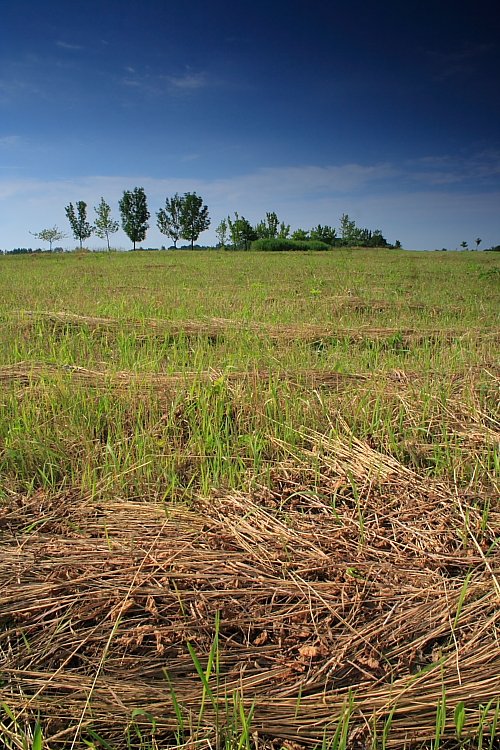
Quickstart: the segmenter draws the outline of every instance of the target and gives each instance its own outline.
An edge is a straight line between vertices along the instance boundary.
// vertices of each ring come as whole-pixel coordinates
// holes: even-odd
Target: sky
[[[487,247],[500,243],[500,18],[496,1],[405,0],[113,0],[0,0],[0,249],[41,245],[30,233],[55,225],[69,235],[61,245],[75,247],[64,209],[70,202],[86,201],[91,221],[101,196],[111,205],[115,219],[119,219],[118,202],[125,190],[144,187],[151,215],[145,248],[171,244],[156,228],[156,213],[174,193],[197,192],[209,207],[212,227],[200,236],[199,243],[215,244],[215,228],[221,219],[236,212],[255,224],[271,210],[294,229],[324,224],[338,227],[341,214],[348,213],[358,226],[381,230],[390,243],[399,240],[406,249],[459,248],[462,241]],[[121,229],[114,237],[115,246],[127,248],[132,245]],[[97,247],[104,243],[94,237],[88,244]]]

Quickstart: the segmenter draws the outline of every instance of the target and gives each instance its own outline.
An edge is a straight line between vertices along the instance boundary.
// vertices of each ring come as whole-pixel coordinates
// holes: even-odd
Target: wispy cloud
[[[28,75],[24,75],[20,72],[14,70],[0,79],[0,103],[9,104],[15,102],[20,98],[34,97],[39,98],[45,98],[45,93],[44,89],[35,78]]]
[[[70,51],[79,51],[84,49],[84,47],[80,45],[66,42],[62,40],[57,40],[55,43],[59,48]]]
[[[181,162],[191,162],[199,160],[201,158],[201,154],[193,152],[194,153],[188,153],[182,156],[180,159]]]
[[[142,70],[132,66],[125,66],[124,75],[121,80],[122,85],[128,88],[138,89],[146,96],[159,97],[169,95],[190,95],[213,84],[205,72],[188,69],[184,72],[179,74],[169,74],[162,72],[152,71],[146,68]]]
[[[204,72],[195,73],[193,72],[188,72],[177,76],[167,76],[167,80],[172,87],[180,91],[188,92],[197,90],[203,88],[207,85],[207,78]]]
[[[9,135],[5,136],[0,136],[0,148],[5,149],[9,149],[15,147],[19,145],[21,141],[21,137],[18,135]]]
[[[485,185],[492,182],[497,182],[500,176],[500,150],[494,149],[488,149],[469,154],[429,156],[416,160],[408,161],[406,165],[409,177],[417,182],[424,183],[430,186],[451,185]]]
[[[146,95],[158,93],[158,87],[156,77],[147,70],[139,71],[137,68],[127,64],[123,69],[124,73],[120,80],[121,85],[130,88],[139,90]]]
[[[65,55],[50,54],[42,55],[35,53],[29,53],[10,60],[4,60],[0,74],[0,102],[16,107],[22,101],[34,106],[35,100],[40,99],[44,102],[56,102],[61,103],[70,92],[75,90],[72,78],[75,68],[74,60]],[[13,109],[12,114],[13,119],[22,117],[17,110]]]
[[[146,85],[145,81],[135,77],[127,76],[122,79],[122,84],[127,87],[134,88],[141,88],[145,89]]]

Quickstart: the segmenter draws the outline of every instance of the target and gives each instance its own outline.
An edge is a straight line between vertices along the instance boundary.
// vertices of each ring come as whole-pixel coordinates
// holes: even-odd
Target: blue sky
[[[37,245],[30,232],[57,225],[70,235],[64,209],[69,202],[87,201],[91,218],[102,194],[118,219],[118,201],[125,189],[144,186],[152,215],[145,247],[170,243],[157,229],[155,213],[174,192],[197,191],[208,205],[213,225],[199,241],[215,242],[214,228],[220,219],[236,211],[255,223],[272,209],[293,228],[309,228],[319,223],[338,226],[340,214],[347,212],[359,226],[382,229],[387,239],[415,249],[452,248],[481,236],[483,247],[500,243],[500,15],[494,2],[405,1],[266,0],[85,0],[2,0],[0,43],[0,248]],[[129,248],[130,242],[120,229],[115,244]],[[64,245],[75,246],[69,236]]]

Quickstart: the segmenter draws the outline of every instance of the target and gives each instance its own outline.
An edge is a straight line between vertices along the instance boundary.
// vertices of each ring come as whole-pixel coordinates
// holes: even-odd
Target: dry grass
[[[286,325],[258,323],[220,318],[208,318],[204,320],[165,320],[153,318],[139,320],[131,320],[80,315],[68,312],[36,311],[19,311],[12,314],[21,320],[43,321],[57,327],[84,327],[94,330],[107,330],[126,329],[137,333],[138,337],[149,337],[153,335],[166,335],[203,336],[215,338],[230,334],[243,332],[266,337],[271,340],[284,340],[319,341],[324,339],[335,338],[357,341],[366,338],[375,340],[398,335],[404,341],[418,342],[432,340],[445,341],[463,338],[482,338],[500,342],[500,332],[497,327],[457,328],[430,327],[414,329],[394,326],[388,327],[374,327],[367,325],[362,325],[357,328],[313,324]]]
[[[214,369],[206,371],[172,373],[168,375],[125,371],[116,372],[90,369],[78,366],[60,365],[52,365],[44,363],[20,362],[13,365],[0,367],[0,382],[28,384],[59,375],[69,375],[75,382],[90,386],[111,385],[118,388],[136,386],[161,390],[174,389],[197,382],[216,382],[223,378],[225,383],[247,385],[253,382],[262,382],[277,376],[282,379],[309,387],[340,387],[348,383],[362,383],[368,380],[367,375],[307,370],[288,373],[284,372],[274,373],[268,370],[260,370],[240,372],[234,371],[225,372]]]
[[[187,371],[165,374],[131,371],[96,370],[74,365],[63,365],[40,362],[21,362],[11,365],[0,366],[0,382],[8,383],[30,384],[60,376],[69,376],[76,383],[89,386],[110,386],[127,388],[133,386],[162,390],[167,389],[174,389],[197,382],[215,383],[222,380],[229,385],[251,385],[276,378],[283,382],[300,385],[308,389],[325,388],[339,389],[348,385],[372,385],[382,379],[388,388],[395,387],[400,390],[430,377],[443,378],[448,383],[460,386],[478,381],[486,375],[492,387],[500,388],[500,366],[494,362],[474,367],[467,367],[464,371],[444,374],[439,373],[406,371],[401,369],[381,373],[348,373],[322,369],[282,370],[257,369],[246,371],[222,370],[214,368],[206,371]]]
[[[458,498],[444,487],[426,482],[402,465],[350,436],[332,439],[310,434],[310,451],[316,458],[316,469],[299,466],[295,457],[275,470],[272,486],[249,493],[221,493],[209,499],[199,498],[192,507],[113,501],[98,506],[75,495],[52,496],[41,491],[32,497],[12,496],[3,511],[0,573],[1,649],[4,679],[0,699],[25,718],[42,713],[49,748],[91,725],[119,746],[125,726],[136,708],[146,706],[165,742],[179,727],[172,696],[184,712],[186,728],[202,713],[202,730],[209,732],[227,721],[228,700],[237,693],[247,713],[255,706],[252,729],[262,736],[316,744],[333,728],[352,694],[354,702],[350,739],[353,748],[395,708],[388,747],[427,741],[435,736],[436,706],[445,694],[449,712],[443,736],[454,739],[453,710],[461,700],[466,704],[466,730],[473,732],[481,720],[480,708],[498,697],[500,686],[499,600],[498,506],[486,512],[476,496]],[[203,706],[203,688],[186,644],[190,643],[204,666],[218,636],[218,668],[209,681],[214,698]]]

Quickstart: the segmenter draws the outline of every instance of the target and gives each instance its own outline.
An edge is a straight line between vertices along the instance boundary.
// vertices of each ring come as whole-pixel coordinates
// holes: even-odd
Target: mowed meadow
[[[187,251],[0,256],[0,740],[6,748],[286,748],[495,748],[500,731],[499,401],[500,261],[496,254],[343,249],[314,253]]]

